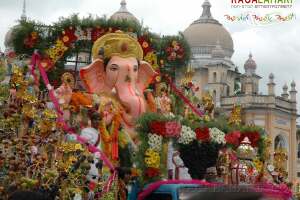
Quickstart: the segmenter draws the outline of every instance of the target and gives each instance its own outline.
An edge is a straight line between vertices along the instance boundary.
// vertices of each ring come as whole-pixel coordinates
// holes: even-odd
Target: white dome
[[[122,0],[120,4],[121,6],[119,10],[113,14],[110,18],[112,20],[116,20],[116,21],[120,20],[124,20],[133,21],[139,24],[139,22],[137,18],[131,13],[127,10],[126,3],[126,1],[124,0]]]
[[[183,33],[192,50],[193,53],[207,54],[211,54],[213,48],[214,50],[217,40],[224,51],[226,56],[231,58],[234,51],[233,42],[232,38],[229,32],[216,20],[212,16],[210,11],[211,5],[208,0],[207,0],[202,4],[203,10],[201,17],[197,20],[192,23]]]

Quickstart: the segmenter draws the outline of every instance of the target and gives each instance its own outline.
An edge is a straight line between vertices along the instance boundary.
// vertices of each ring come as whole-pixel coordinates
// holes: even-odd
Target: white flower
[[[221,131],[217,128],[210,128],[209,131],[210,137],[212,141],[217,143],[218,144],[224,144],[226,143],[225,138],[225,133]]]
[[[155,134],[153,134],[149,133],[148,136],[148,143],[151,149],[152,149],[159,152],[160,151],[162,147],[162,143],[163,137],[159,135]]]
[[[178,140],[179,143],[183,144],[187,144],[191,143],[195,138],[196,140],[196,135],[194,131],[189,127],[183,125],[181,130],[180,137]]]

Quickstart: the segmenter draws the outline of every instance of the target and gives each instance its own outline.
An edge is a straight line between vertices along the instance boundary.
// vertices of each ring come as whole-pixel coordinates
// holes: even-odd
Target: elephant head
[[[114,34],[109,34],[98,39],[93,46],[93,52],[97,52],[97,55],[93,55],[94,61],[88,66],[80,70],[80,74],[84,87],[91,93],[108,93],[110,94],[115,92],[117,97],[125,109],[128,114],[134,118],[136,118],[144,112],[146,111],[146,105],[143,92],[152,80],[157,74],[147,62],[141,61],[142,57],[142,50],[138,42],[128,35],[123,33],[112,33]],[[99,51],[102,52],[102,58],[99,58]]]

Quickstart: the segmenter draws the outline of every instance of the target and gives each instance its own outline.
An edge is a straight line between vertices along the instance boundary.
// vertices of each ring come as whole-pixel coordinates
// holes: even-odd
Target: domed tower
[[[246,94],[258,94],[259,92],[259,81],[261,78],[260,76],[256,74],[257,65],[253,57],[252,53],[250,53],[248,58],[245,62],[244,66],[245,72],[241,77],[242,83],[242,92]],[[274,77],[272,77],[274,75],[271,75],[271,76],[272,80]]]
[[[122,0],[120,4],[121,6],[119,10],[113,14],[110,18],[112,20],[117,20],[115,21],[122,20],[120,21],[125,20],[132,21],[138,24],[139,24],[139,22],[137,18],[131,13],[128,10],[126,6],[127,4],[125,0]]]
[[[253,57],[251,53],[250,52],[248,60],[246,61],[244,65],[245,72],[248,76],[249,75],[255,74],[257,66],[255,60],[254,62]]]
[[[221,23],[215,19],[213,17],[211,13],[211,5],[209,1],[205,0],[202,6],[203,10],[201,15],[199,19],[195,20],[183,33],[185,37],[191,48],[193,60],[193,64],[196,68],[202,67],[214,59],[212,56],[212,52],[215,47],[218,41],[225,54],[225,59],[229,65],[233,67],[233,62],[232,64],[231,58],[234,52],[233,40],[229,32],[225,29]]]

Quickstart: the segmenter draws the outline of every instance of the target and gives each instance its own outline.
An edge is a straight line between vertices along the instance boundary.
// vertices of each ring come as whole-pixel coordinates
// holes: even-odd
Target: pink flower
[[[168,137],[178,137],[180,133],[181,129],[181,125],[175,121],[171,121],[173,122],[168,122],[165,124],[166,132],[165,136]]]

